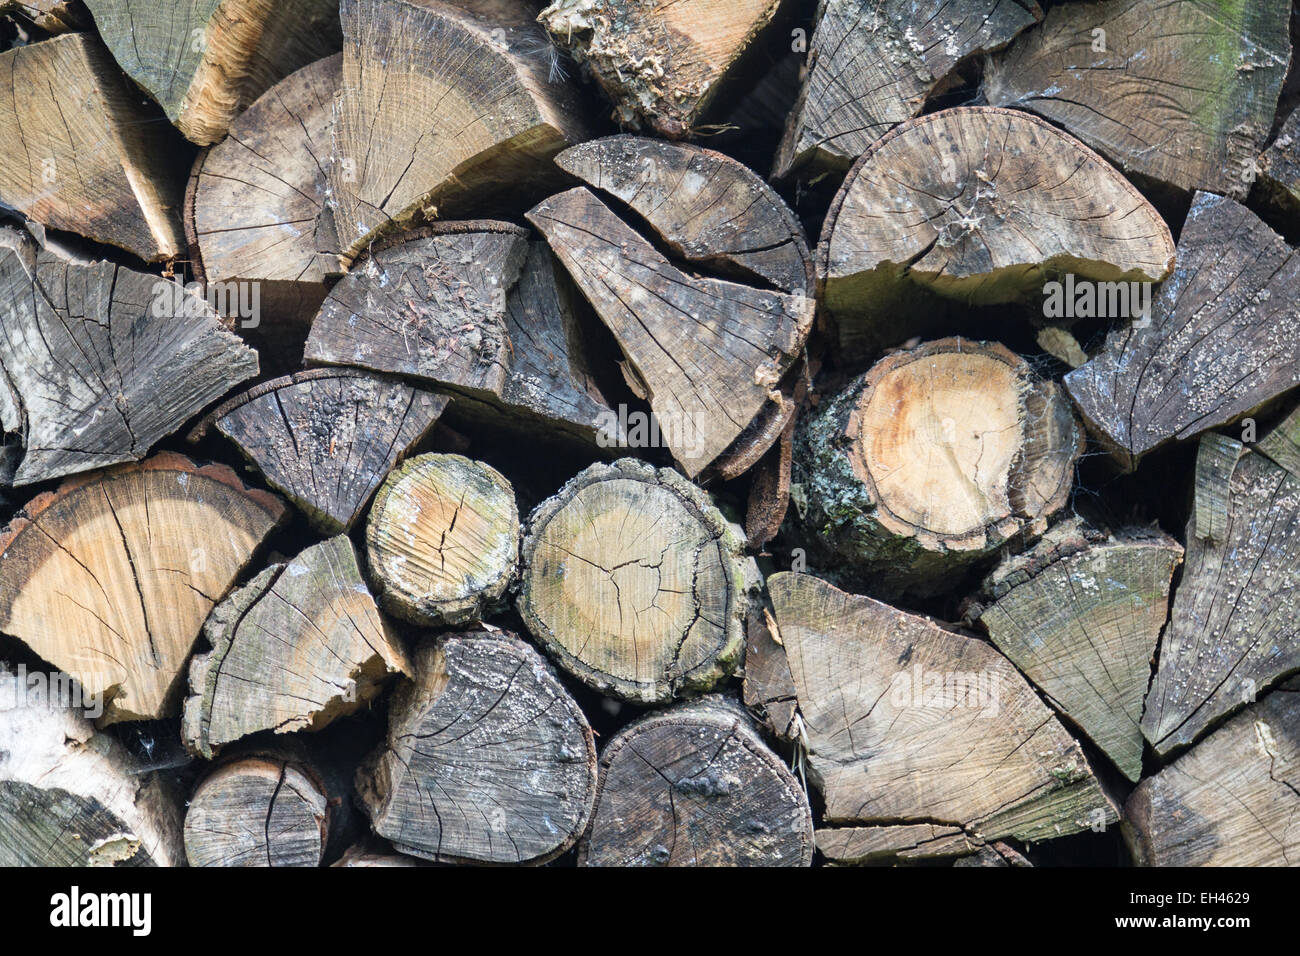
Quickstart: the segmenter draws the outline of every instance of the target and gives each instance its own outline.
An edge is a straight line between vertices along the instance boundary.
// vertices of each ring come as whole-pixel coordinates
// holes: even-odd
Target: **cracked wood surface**
[[[1300,383],[1300,256],[1250,210],[1222,196],[1197,193],[1180,236],[1177,268],[1155,297],[1149,320],[1119,326],[1108,335],[1104,349],[1090,363],[1064,377],[1065,385],[1089,427],[1123,467],[1132,468],[1144,454],[1170,441],[1183,440],[1233,421]]]
[[[1200,485],[1216,480],[1223,483],[1220,493],[1227,503],[1225,527],[1220,537],[1206,538],[1197,533],[1194,513],[1186,531],[1187,557],[1182,577],[1174,595],[1170,621],[1162,638],[1158,667],[1146,699],[1141,730],[1162,758],[1194,742],[1222,718],[1249,703],[1270,686],[1300,667],[1300,479],[1263,455],[1246,450],[1230,474],[1198,477]]]
[[[183,185],[167,161],[170,148],[105,50],[92,35],[76,33],[0,52],[0,76],[7,76],[8,96],[0,98],[0,206],[12,207],[37,222],[122,248],[148,262],[180,255],[185,246],[179,217]]]
[[[223,138],[237,114],[277,81],[302,66],[339,50],[340,39],[336,4],[331,0],[177,0],[168,4],[149,0],[85,0],[100,35],[123,70],[162,107],[168,118],[192,142],[206,146]]]
[[[1184,556],[1182,546],[1160,531],[1135,529],[1112,535],[1083,528],[1076,519],[1054,527],[1029,553],[1006,558],[982,585],[986,604],[976,618],[995,644],[1047,697],[1048,702],[1086,733],[1133,782],[1141,776],[1144,739],[1139,725],[1159,635],[1168,617],[1171,577]]]
[[[1012,540],[1041,533],[1068,501],[1077,457],[1083,450],[1083,435],[1058,384],[1038,377],[1024,360],[999,344],[951,338],[892,353],[818,408],[799,428],[791,487],[796,490],[797,524],[823,564],[858,576],[875,594],[933,593],[948,586],[950,574],[958,574]]]
[[[830,865],[854,865],[910,863],[971,854],[980,851],[985,846],[960,827],[929,823],[916,823],[855,827],[851,826],[822,828],[816,831],[816,843],[818,851]]]
[[[596,751],[592,732],[584,715],[535,649],[507,632],[448,634],[422,646],[416,656],[417,677],[398,688],[390,706],[387,742],[357,772],[356,787],[375,831],[402,853],[443,862],[544,863],[567,851],[587,827],[597,783]]]
[[[743,535],[723,517],[706,494],[671,470],[655,468],[632,458],[588,467],[531,513],[523,546],[518,608],[531,633],[566,670],[602,693],[645,704],[666,702],[687,691],[708,689],[734,669],[743,650],[745,617],[750,605],[751,572],[743,554]]]
[[[1138,864],[1150,866],[1296,866],[1300,859],[1300,683],[1292,680],[1240,713],[1171,764],[1142,782],[1130,797],[1125,810],[1124,835]]]
[[[847,167],[890,128],[921,113],[927,98],[961,82],[954,72],[963,61],[997,50],[1042,18],[1042,9],[1032,0],[820,0],[816,26],[810,41],[801,87],[776,154],[774,175],[783,177],[807,163],[812,173]]]
[[[683,272],[587,189],[579,187],[553,196],[527,213],[618,342],[646,391],[668,447],[689,477],[694,477],[730,449],[752,423],[784,400],[777,386],[800,356],[812,324],[812,302],[805,294],[791,294]],[[769,430],[768,445],[779,436],[780,426]]]
[[[23,433],[26,450],[13,480],[20,485],[143,458],[157,442],[238,383],[258,374],[258,354],[222,326],[217,315],[199,298],[184,291],[179,283],[105,262],[75,262],[35,246],[14,230],[0,230],[0,429]]]
[[[186,661],[208,612],[222,598],[266,538],[286,516],[284,505],[270,493],[245,488],[230,469],[222,465],[199,466],[182,456],[164,451],[145,461],[65,481],[57,490],[36,496],[0,535],[0,632],[17,637],[47,662],[78,679],[88,693],[107,696],[103,723],[164,717],[174,712]]]
[[[271,565],[215,607],[204,624],[203,633],[213,649],[190,660],[188,697],[183,707],[182,737],[188,749],[209,760],[225,745],[263,729],[281,733],[319,730],[335,719],[367,706],[379,695],[391,674],[413,674],[401,642],[383,619],[362,578],[352,543],[343,534],[308,548],[289,561]]]
[[[398,380],[357,370],[339,368],[307,371],[262,383],[218,408],[207,420],[237,445],[242,453],[259,468],[269,485],[289,498],[306,516],[316,530],[328,534],[350,530],[373,495],[398,461],[431,430],[449,401],[445,396],[420,390]]]
[[[0,866],[172,866],[183,864],[180,796],[157,775],[144,773],[117,739],[98,733],[84,712],[68,708],[56,698],[53,680],[39,700],[34,695],[29,675],[13,671],[0,663]]]
[[[678,705],[635,721],[612,738],[601,753],[600,777],[591,824],[579,849],[580,866],[739,866],[798,867],[811,865],[814,847],[812,814],[801,786],[775,753],[764,743],[741,708],[725,698],[711,696],[692,703]]]
[[[480,619],[497,608],[514,577],[519,554],[520,524],[514,492],[509,482],[493,467],[455,454],[423,454],[406,462],[389,477],[375,497],[366,526],[366,553],[370,578],[383,609],[415,624],[452,625]]]
[[[1049,10],[1042,23],[993,58],[984,78],[984,92],[991,105],[1025,107],[1064,127],[1127,171],[1184,190],[1202,189],[1244,198],[1250,187],[1252,169],[1272,125],[1291,53],[1288,28],[1291,5],[1285,0],[1121,0],[1117,2],[1068,3]]]
[[[778,573],[767,582],[790,667],[807,736],[809,778],[824,795],[826,824],[928,824],[959,829],[977,841],[1010,837],[1028,842],[1064,836],[1119,819],[1093,773],[1083,752],[1007,659],[982,641],[947,630],[930,619],[900,611],[869,598],[848,594],[810,575]]]

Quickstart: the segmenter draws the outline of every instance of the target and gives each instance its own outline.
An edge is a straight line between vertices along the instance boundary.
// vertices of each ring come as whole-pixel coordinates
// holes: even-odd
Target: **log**
[[[596,754],[592,732],[584,715],[535,650],[507,632],[444,635],[416,652],[417,678],[400,686],[391,703],[387,743],[357,773],[356,787],[375,832],[404,854],[443,862],[544,863],[567,851],[587,826],[596,787]]]
[[[0,52],[0,74],[9,75],[7,96],[0,98],[0,203],[44,225],[73,232],[125,250],[149,262],[178,256],[185,247],[179,216],[182,185],[166,160],[171,148],[101,45],[90,35],[76,33]]]
[[[1125,809],[1123,832],[1135,862],[1144,866],[1294,866],[1300,846],[1300,825],[1296,813],[1300,790],[1300,682],[1291,681],[1236,716],[1160,772],[1144,780],[1131,795]]]
[[[998,344],[950,338],[889,355],[828,401],[799,427],[791,486],[798,512],[792,519],[792,532],[815,560],[882,596],[931,595],[945,590],[957,576],[1008,543],[1038,536],[1069,498],[1075,462],[1083,447],[1083,436],[1058,385],[1038,377],[1022,359]]]
[[[1141,774],[1144,741],[1139,724],[1157,642],[1168,615],[1171,577],[1184,556],[1181,545],[1155,529],[1132,529],[1113,534],[1093,531],[1074,519],[1052,529],[1029,553],[1006,557],[982,585],[981,606],[972,614],[994,643],[1045,696],[1049,703],[1100,747],[1129,779],[1136,782]]]
[[[70,261],[9,231],[0,233],[0,428],[25,434],[25,453],[13,481],[22,485],[145,457],[156,442],[237,384],[258,373],[258,355],[221,324],[215,312],[178,283],[106,262]]]
[[[776,623],[767,607],[754,605],[747,616],[742,698],[746,707],[759,721],[767,733],[781,740],[794,740],[798,735],[796,690]]]
[[[427,864],[414,858],[386,850],[382,845],[372,846],[364,841],[351,847],[335,862],[331,866],[340,868],[415,867]],[[377,845],[380,841],[374,841]]]
[[[554,181],[550,159],[564,146],[589,138],[581,109],[567,83],[551,81],[547,66],[535,54],[538,29],[498,17],[483,22],[473,17],[474,5],[463,11],[433,2],[410,3],[403,0],[342,0],[339,9],[344,34],[342,83],[329,166],[330,206],[344,260],[348,262],[383,234],[453,213],[456,204],[478,207],[492,194],[509,191],[535,195]],[[495,6],[520,8],[518,4],[503,2]]]
[[[679,705],[633,722],[611,739],[601,754],[599,783],[590,827],[579,849],[579,864],[587,866],[747,866],[798,867],[811,865],[814,845],[812,816],[807,797],[793,775],[763,742],[743,711],[727,698],[711,696],[699,701]]]
[[[1300,212],[1300,110],[1294,110],[1286,119],[1273,142],[1261,155],[1254,173],[1259,196],[1266,203],[1271,205],[1293,221]]]
[[[282,493],[305,514],[314,529],[326,535],[350,530],[374,493],[400,459],[429,434],[447,404],[447,397],[413,387],[396,379],[356,370],[340,368],[306,371],[264,382],[217,408],[192,438],[202,437],[209,423],[233,442],[273,488]]]
[[[913,823],[892,825],[827,827],[816,832],[817,850],[831,866],[853,866],[931,862],[957,856],[953,866],[971,858],[970,854],[983,853],[989,847],[956,826],[931,823]]]
[[[277,81],[301,67],[338,50],[340,41],[337,11],[331,0],[204,0],[178,8],[135,0],[85,0],[99,33],[122,69],[162,107],[168,118],[191,142],[206,146],[224,138],[234,117]]]
[[[898,303],[903,296],[932,295],[984,306],[1040,298],[1049,277],[1069,273],[1088,280],[1129,284],[1162,281],[1174,267],[1175,247],[1167,226],[1153,207],[1125,178],[1087,147],[1036,118],[1013,110],[970,107],[947,110],[906,122],[872,145],[850,170],[826,218],[817,257],[826,307],[834,317],[841,344],[857,356],[926,332],[924,311],[910,323]]]
[[[1296,408],[1272,429],[1252,449],[1265,456],[1295,476],[1300,478],[1300,404]]]
[[[755,569],[742,557],[743,535],[723,517],[706,494],[671,470],[655,468],[632,458],[594,465],[580,473],[530,514],[523,546],[518,610],[530,632],[568,672],[603,694],[643,704],[664,703],[689,692],[707,690],[735,669],[743,650],[745,621]]]
[[[1141,730],[1158,755],[1165,757],[1190,744],[1226,716],[1255,700],[1263,691],[1300,668],[1300,646],[1295,639],[1300,589],[1300,478],[1261,455],[1249,450],[1242,452],[1229,474],[1219,470],[1197,476],[1197,498],[1212,495],[1226,502],[1226,520],[1216,537],[1202,536],[1195,509],[1186,531],[1187,557],[1181,581],[1175,592],[1169,624],[1162,639],[1158,665],[1146,701]]]
[[[46,661],[76,678],[91,695],[105,695],[108,703],[100,723],[157,718],[174,713],[186,660],[209,612],[224,595],[261,545],[287,515],[281,501],[267,492],[245,488],[230,469],[221,465],[199,466],[183,456],[164,451],[143,462],[67,480],[55,490],[37,495],[0,535],[0,557],[6,572],[0,582],[0,632],[16,637]]]
[[[957,859],[953,864],[954,867],[1012,867],[1019,868],[1032,867],[1033,865],[1026,857],[1008,844],[1001,842],[997,842],[979,849],[975,854]]]
[[[1007,838],[1036,843],[1114,822],[1119,817],[1079,747],[1006,658],[981,641],[948,630],[928,618],[900,611],[867,597],[848,594],[810,575],[782,572],[767,581],[807,736],[809,778],[825,797],[825,826],[932,824],[962,831],[951,836],[952,856],[970,852],[965,841],[984,842]]]
[[[799,358],[812,324],[812,301],[802,293],[793,294],[709,277],[697,277],[681,270],[588,190],[580,187],[559,194],[534,207],[526,217],[541,231],[566,269],[618,341],[659,423],[666,445],[689,477],[695,477],[737,443],[756,419],[763,419],[770,405],[784,405],[778,385]],[[764,429],[768,446],[780,434],[780,425]]]
[[[38,28],[50,34],[56,34],[84,28],[87,24],[84,10],[76,0],[0,0],[0,13],[17,14],[25,18]]]
[[[713,0],[678,0],[672,3],[623,3],[616,0],[555,0],[538,16],[557,44],[588,68],[615,107],[611,117],[622,126],[645,127],[661,136],[676,140],[699,132],[702,118],[748,47],[772,21],[781,5],[780,0],[737,0],[726,4]]]
[[[514,577],[519,554],[520,522],[513,487],[495,468],[459,455],[427,454],[408,460],[389,477],[375,497],[366,528],[366,551],[370,578],[383,609],[414,624],[453,625],[478,620],[499,606]]]
[[[1051,8],[1042,23],[993,58],[984,76],[984,92],[990,105],[1024,107],[1065,128],[1130,173],[1179,190],[1205,190],[1243,198],[1249,190],[1251,170],[1269,132],[1290,58],[1288,26],[1290,6],[1285,0],[1252,0],[1227,6],[1206,1],[1170,4],[1157,0],[1124,0],[1118,3],[1070,3]]]
[[[265,729],[280,734],[301,730],[317,731],[339,717],[365,707],[379,695],[390,675],[413,673],[401,643],[382,617],[362,578],[352,543],[342,534],[306,549],[291,560],[271,565],[213,609],[202,630],[212,649],[191,659],[189,671],[189,695],[184,704],[181,736],[189,750],[211,760],[225,745]]]
[[[785,177],[804,166],[809,175],[846,168],[873,143],[893,127],[921,113],[928,98],[960,82],[955,73],[960,64],[999,49],[1043,17],[1042,11],[1034,0],[927,0],[820,0],[816,27],[809,41],[799,96],[790,114],[775,159],[774,176]]]
[[[172,866],[184,863],[179,795],[158,775],[144,771],[117,739],[96,731],[90,717],[99,702],[59,691],[72,689],[65,675],[29,674],[21,664],[15,671],[0,663],[0,866]]]
[[[1088,364],[1066,376],[1064,382],[1086,423],[1120,465],[1131,470],[1143,455],[1170,441],[1183,440],[1233,421],[1300,383],[1300,311],[1293,291],[1300,279],[1300,256],[1251,211],[1222,196],[1197,193],[1180,237],[1177,269],[1154,300],[1149,321],[1118,327],[1107,337],[1105,348]]]

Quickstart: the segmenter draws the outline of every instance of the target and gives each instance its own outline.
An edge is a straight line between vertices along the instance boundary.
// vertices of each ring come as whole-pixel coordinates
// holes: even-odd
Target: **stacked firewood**
[[[0,864],[371,866],[422,863],[630,865],[1034,864],[1283,864],[1300,861],[1300,259],[1300,82],[1291,81],[1290,2],[907,0],[332,0],[0,1],[0,629]]]

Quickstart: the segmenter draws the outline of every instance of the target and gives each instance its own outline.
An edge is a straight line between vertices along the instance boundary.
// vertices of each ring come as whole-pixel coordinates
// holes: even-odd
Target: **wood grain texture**
[[[1274,140],[1260,157],[1255,171],[1257,188],[1262,199],[1287,216],[1292,223],[1300,213],[1300,110],[1293,110],[1286,119]]]
[[[844,826],[819,829],[816,833],[817,850],[828,864],[835,866],[854,865],[872,865],[926,862],[957,856],[961,859],[983,848],[983,844],[956,826],[928,823],[886,824],[874,826]]]
[[[25,18],[41,29],[51,34],[57,34],[83,28],[87,25],[85,11],[76,0],[0,0],[0,13],[16,14]]]

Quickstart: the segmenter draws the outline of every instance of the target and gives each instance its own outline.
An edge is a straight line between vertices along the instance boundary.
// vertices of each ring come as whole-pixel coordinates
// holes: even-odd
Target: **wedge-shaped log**
[[[1028,553],[1006,558],[984,583],[978,619],[995,644],[1046,696],[1052,705],[1086,733],[1133,782],[1140,778],[1144,741],[1139,724],[1157,642],[1168,615],[1171,577],[1184,556],[1182,546],[1158,531],[1132,530],[1113,535],[1092,531],[1074,520],[1055,527]]]
[[[925,0],[820,0],[816,29],[811,36],[801,88],[776,156],[775,175],[784,176],[807,163],[812,173],[849,166],[868,146],[894,126],[920,113],[928,96],[943,91],[959,63],[1001,47],[1043,17],[1035,0]]]
[[[601,754],[599,783],[591,825],[579,849],[579,863],[588,866],[810,866],[814,849],[812,816],[804,790],[783,763],[764,743],[741,708],[725,698],[712,696],[652,714],[629,725],[612,738]]]
[[[1252,180],[1251,170],[1270,130],[1290,58],[1288,24],[1291,7],[1285,0],[1249,0],[1228,4],[1205,0],[1171,3],[1160,0],[1067,3],[1051,8],[1040,26],[1026,33],[995,59],[985,73],[984,92],[990,104],[1025,107],[1064,127],[1127,171],[1182,190],[1202,189],[1244,198]]]
[[[343,534],[306,549],[292,560],[272,565],[214,608],[203,628],[212,650],[192,658],[189,671],[189,696],[184,703],[182,736],[188,749],[210,760],[223,746],[259,731],[288,732],[321,729],[335,719],[370,704],[391,674],[413,672],[401,643],[382,618],[364,582],[351,541]]]
[[[165,451],[145,461],[65,481],[56,491],[39,494],[0,535],[0,559],[6,571],[0,581],[0,632],[17,637],[48,662],[76,678],[89,693],[108,697],[102,722],[160,718],[173,712],[189,653],[211,608],[222,598],[258,548],[285,516],[284,504],[267,492],[245,488],[229,468],[219,465],[198,466],[185,457]]]
[[[0,205],[12,207],[37,222],[119,247],[148,262],[181,255],[184,245],[180,214],[183,186],[167,162],[170,147],[102,46],[89,34],[70,34],[0,53],[0,74],[8,76],[6,95],[0,98]]]
[[[387,745],[357,772],[356,787],[376,832],[404,854],[447,862],[544,863],[569,849],[588,825],[597,782],[595,739],[584,715],[535,650],[508,632],[449,634],[417,652],[417,678],[400,686],[391,703]]]
[[[1119,815],[1101,789],[1081,749],[1006,659],[984,642],[944,629],[930,619],[902,612],[871,599],[847,594],[812,576],[781,572],[767,581],[794,681],[807,737],[809,777],[824,794],[826,823],[843,825],[927,823],[955,828],[984,842],[1005,837],[1037,842],[1114,822]]]
[[[1108,337],[1105,348],[1091,362],[1067,375],[1064,382],[1087,424],[1123,467],[1133,468],[1141,456],[1169,441],[1185,439],[1228,423],[1300,383],[1300,306],[1295,293],[1300,284],[1300,256],[1251,211],[1223,196],[1197,193],[1180,237],[1178,268],[1156,297],[1150,318],[1117,327]]]

